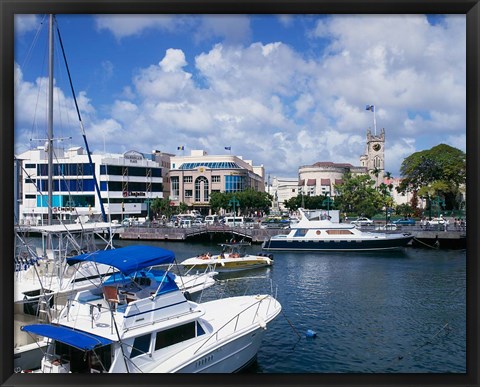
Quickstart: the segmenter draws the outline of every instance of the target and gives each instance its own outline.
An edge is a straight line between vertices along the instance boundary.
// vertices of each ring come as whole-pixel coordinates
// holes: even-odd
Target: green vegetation
[[[336,209],[336,204],[333,199],[326,195],[312,196],[299,195],[289,199],[284,202],[285,207],[291,211],[295,211],[299,208],[312,209],[327,209],[327,207],[330,209]],[[327,204],[327,200],[329,200],[331,204]]]
[[[466,177],[466,154],[460,150],[444,144],[440,144],[428,150],[417,152],[412,154],[403,161],[400,171],[403,179],[401,185],[397,188],[400,193],[410,192],[414,192],[414,199],[418,201],[418,197],[426,199],[427,203],[427,210],[431,211],[433,206],[437,212],[442,208],[446,210],[463,209],[465,204],[461,198],[465,189]],[[417,207],[417,203],[411,203],[413,207]]]
[[[150,205],[151,214],[152,214],[154,218],[159,218],[163,215],[168,219],[173,215],[183,213],[188,210],[188,206],[183,202],[178,206],[170,206],[170,199],[160,198],[155,198]]]
[[[236,212],[245,215],[257,211],[262,211],[269,214],[269,208],[271,207],[273,198],[269,193],[256,191],[252,189],[248,189],[244,191],[232,193],[227,193],[213,192],[210,196],[210,205],[214,213],[218,213],[220,209],[233,212],[233,207],[231,203],[233,203],[233,197],[238,201],[238,207],[236,206]]]
[[[374,187],[375,181],[368,175],[361,175],[353,176],[349,171],[343,175],[343,184],[334,186],[337,191],[337,195],[335,199],[335,203],[340,210],[345,213],[361,215],[371,217],[385,209],[391,207],[393,203],[391,196],[391,187],[381,183],[377,189]]]

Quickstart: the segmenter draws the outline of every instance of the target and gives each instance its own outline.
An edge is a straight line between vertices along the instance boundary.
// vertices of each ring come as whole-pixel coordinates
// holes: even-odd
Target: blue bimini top
[[[21,327],[21,330],[31,333],[50,338],[85,351],[92,350],[98,347],[104,346],[112,343],[112,341],[108,339],[95,335],[63,326],[48,324],[34,324]]]
[[[103,282],[103,286],[111,286],[124,285],[135,282],[139,285],[148,286],[155,281],[156,285],[160,287],[158,294],[166,293],[170,291],[178,290],[178,287],[175,281],[175,276],[173,273],[163,270],[154,269],[147,271],[140,271],[132,273],[128,276],[118,272],[111,275]]]
[[[90,253],[83,254],[73,257],[67,258],[67,262],[70,266],[80,262],[89,261],[114,267],[126,275],[145,268],[163,264],[173,263],[175,259],[175,254],[171,251],[158,247],[143,245],[132,245],[115,249],[105,250],[100,250]]]

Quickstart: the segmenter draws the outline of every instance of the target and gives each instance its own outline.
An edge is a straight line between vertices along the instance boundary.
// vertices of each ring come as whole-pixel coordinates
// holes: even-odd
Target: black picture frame
[[[35,386],[78,385],[154,385],[191,386],[232,385],[244,386],[265,385],[279,386],[286,385],[395,385],[479,385],[479,369],[480,360],[478,356],[480,322],[479,318],[479,270],[478,261],[480,239],[478,234],[479,171],[480,91],[480,5],[478,0],[411,1],[349,0],[245,0],[237,2],[222,0],[193,1],[189,0],[89,1],[51,1],[1,0],[1,92],[0,115],[2,124],[0,133],[0,212],[1,280],[0,337],[2,352],[0,367],[1,386],[29,385]],[[107,13],[146,14],[151,13],[248,14],[427,14],[465,14],[467,23],[467,214],[468,222],[467,247],[467,374],[293,374],[177,375],[152,374],[132,375],[106,374],[90,375],[60,375],[16,374],[13,370],[13,328],[13,266],[10,259],[14,255],[13,238],[13,186],[8,182],[13,182],[14,136],[13,131],[13,25],[14,15],[20,13],[45,13],[98,14]]]

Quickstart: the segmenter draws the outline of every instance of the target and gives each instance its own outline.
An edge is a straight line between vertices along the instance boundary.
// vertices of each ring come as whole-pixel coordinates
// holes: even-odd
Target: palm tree
[[[369,172],[375,176],[375,185],[378,190],[378,185],[379,185],[378,181],[378,177],[381,171],[378,167],[374,167],[376,168],[370,170]]]

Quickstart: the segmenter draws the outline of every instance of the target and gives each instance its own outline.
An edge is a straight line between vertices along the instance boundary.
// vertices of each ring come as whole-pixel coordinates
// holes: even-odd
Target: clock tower
[[[384,165],[385,159],[384,149],[385,141],[385,129],[382,128],[380,135],[372,135],[370,129],[367,129],[366,148],[365,154],[360,157],[361,166],[366,167],[368,172],[373,180],[375,180],[375,185],[376,187],[383,182],[384,175],[385,171]]]

